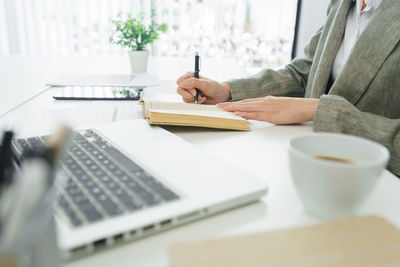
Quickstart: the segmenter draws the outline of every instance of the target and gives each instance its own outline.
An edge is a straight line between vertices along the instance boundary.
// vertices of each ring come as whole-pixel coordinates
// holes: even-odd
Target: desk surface
[[[251,121],[252,132],[235,132],[177,127],[164,127],[168,130],[178,135],[199,149],[215,156],[233,165],[243,169],[268,182],[270,191],[260,202],[249,205],[137,241],[120,246],[65,265],[69,267],[92,266],[111,266],[116,264],[120,267],[129,266],[168,266],[168,257],[166,249],[169,243],[180,240],[217,237],[256,232],[289,227],[317,222],[319,220],[304,213],[290,179],[287,156],[288,142],[292,137],[304,133],[311,132],[311,125],[279,126]],[[16,109],[0,118],[0,129],[11,126],[22,135],[35,135],[51,131],[63,120],[75,126],[88,126],[99,123],[140,118],[141,114],[136,102],[101,101],[81,102],[55,101],[51,98],[52,92],[44,89],[44,82],[58,73],[74,70],[78,58],[73,59],[60,57],[50,63],[42,60],[38,66],[34,62],[40,58],[22,57],[0,57],[0,83],[8,85],[0,91],[0,114],[3,114],[28,98],[40,92],[40,94]],[[397,178],[386,170],[372,194],[356,214],[380,215],[400,227],[400,213],[397,208],[400,201],[400,183]],[[85,70],[89,73],[104,72],[117,73],[126,73],[129,69],[124,59],[108,58],[94,59],[82,58],[82,65],[77,71]],[[191,61],[172,60],[169,62],[153,62],[153,68],[159,72],[162,79],[183,73]],[[174,93],[176,88],[173,81],[163,81],[161,87],[152,90],[165,93]],[[225,75],[236,76],[243,73],[238,68],[233,70],[227,67]],[[231,62],[220,62],[218,68],[231,65]],[[217,75],[217,79],[225,79],[230,76],[221,77]]]

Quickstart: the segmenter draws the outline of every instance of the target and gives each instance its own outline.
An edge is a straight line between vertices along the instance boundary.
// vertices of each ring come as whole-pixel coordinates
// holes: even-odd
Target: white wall
[[[330,0],[302,0],[302,4],[298,32],[298,36],[296,52],[296,57],[303,56],[304,54],[304,48],[307,43],[312,36],[324,23],[326,18],[327,12],[327,8]]]

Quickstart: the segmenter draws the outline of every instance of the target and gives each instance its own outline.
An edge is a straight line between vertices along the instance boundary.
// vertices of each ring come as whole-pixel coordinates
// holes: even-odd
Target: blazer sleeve
[[[317,109],[313,126],[313,130],[317,132],[334,132],[354,135],[373,140],[385,146],[390,151],[391,157],[387,168],[396,175],[400,177],[400,119],[392,119],[365,112],[360,111],[343,97],[332,95],[323,95],[320,99]]]

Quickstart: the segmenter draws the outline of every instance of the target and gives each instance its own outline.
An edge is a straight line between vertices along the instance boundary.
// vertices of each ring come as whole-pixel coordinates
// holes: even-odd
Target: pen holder
[[[15,239],[11,240],[6,244],[0,235],[0,266],[5,267],[55,267],[60,266],[60,263],[58,247],[56,235],[55,220],[53,214],[53,207],[58,198],[60,189],[63,185],[66,179],[66,177],[62,174],[57,174],[52,184],[39,203],[29,221],[25,224],[26,226]]]

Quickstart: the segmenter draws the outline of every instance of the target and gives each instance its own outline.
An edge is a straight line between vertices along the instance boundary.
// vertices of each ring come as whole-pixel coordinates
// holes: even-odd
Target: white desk
[[[215,237],[256,232],[294,226],[319,221],[303,213],[301,204],[295,192],[290,179],[287,156],[288,141],[292,137],[302,133],[311,132],[311,125],[277,126],[266,123],[252,122],[252,132],[236,132],[176,127],[165,128],[180,136],[197,148],[218,157],[267,181],[270,187],[268,195],[259,202],[193,223],[109,250],[65,265],[69,267],[94,266],[168,266],[167,245],[177,240]],[[11,125],[22,135],[36,135],[53,129],[61,117],[71,121],[77,126],[102,122],[140,117],[135,102],[119,102],[115,101],[105,102],[57,102],[52,100],[50,91],[46,91],[14,111],[0,118],[0,127]],[[129,71],[128,67],[121,58],[82,59],[82,64],[78,67],[79,58],[60,58],[48,61],[54,63],[48,64],[45,60],[37,61],[38,65],[31,62],[40,58],[8,57],[4,59],[0,58],[0,84],[2,84],[0,94],[0,115],[19,102],[43,89],[44,79],[49,79],[57,73],[74,70],[88,72],[106,72],[121,73]],[[372,195],[357,213],[381,215],[400,227],[400,213],[398,207],[400,200],[400,181],[386,170]],[[186,70],[191,61],[173,60],[169,62],[160,60],[158,64],[153,61],[153,68],[158,69],[162,78],[172,79]],[[217,73],[214,77],[225,79],[231,75],[244,74],[238,69],[228,69],[226,74]],[[157,90],[174,93],[175,89],[174,82],[163,82],[163,87]],[[223,69],[223,63],[219,63],[215,70]],[[9,83],[16,79],[17,83]],[[232,64],[228,61],[227,66]]]

